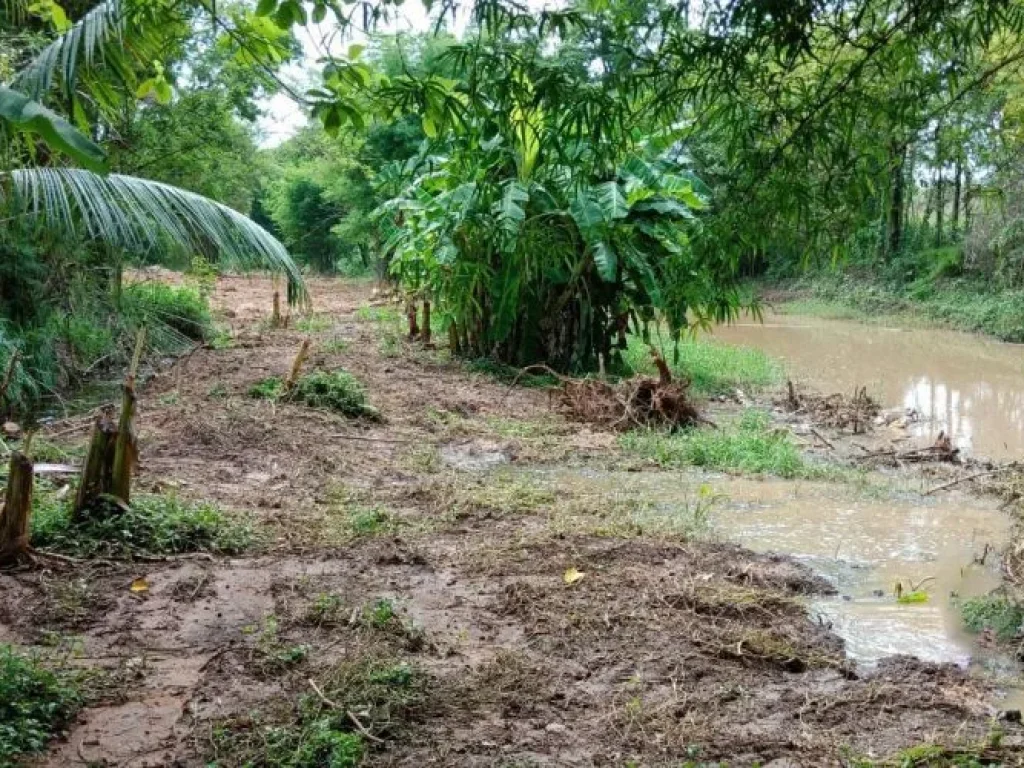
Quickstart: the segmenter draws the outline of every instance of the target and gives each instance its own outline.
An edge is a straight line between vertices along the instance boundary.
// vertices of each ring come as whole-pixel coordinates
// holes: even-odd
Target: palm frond
[[[224,265],[242,269],[265,268],[285,273],[289,281],[289,300],[306,303],[308,296],[301,273],[282,244],[258,225],[233,209],[192,192],[154,181],[114,174],[103,176],[79,169],[57,168],[25,168],[0,176],[0,205],[8,205],[27,222],[35,221],[71,235],[92,239],[134,252],[165,249],[169,245],[200,251],[214,251]]]
[[[64,34],[55,39],[41,51],[25,68],[15,75],[11,85],[39,100],[53,85],[54,79],[58,74],[66,94],[72,94],[79,70],[83,65],[87,68],[93,65],[99,57],[106,55],[118,55],[121,51],[122,36],[126,27],[127,9],[122,0],[105,0],[89,11]]]

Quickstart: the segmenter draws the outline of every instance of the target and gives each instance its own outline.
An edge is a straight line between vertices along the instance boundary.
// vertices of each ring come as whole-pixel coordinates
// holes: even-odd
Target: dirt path
[[[40,764],[134,766],[330,765],[323,755],[307,763],[285,761],[320,743],[308,724],[333,713],[363,737],[366,765],[425,766],[627,765],[664,766],[721,759],[731,765],[850,765],[851,754],[885,758],[917,743],[979,744],[992,734],[985,690],[956,669],[898,657],[860,674],[844,660],[841,641],[808,618],[800,598],[830,589],[828,584],[794,562],[729,546],[652,537],[616,523],[616,509],[511,482],[496,482],[479,469],[492,463],[610,465],[620,462],[612,436],[567,423],[550,411],[543,392],[506,387],[399,339],[383,308],[369,306],[369,284],[314,280],[315,314],[282,331],[266,329],[273,287],[268,279],[223,278],[218,282],[213,303],[232,331],[231,347],[196,351],[149,382],[141,399],[141,488],[182,494],[255,516],[264,535],[259,553],[246,557],[92,566],[0,576],[0,640],[65,646],[76,664],[106,668],[105,692]],[[313,366],[345,368],[362,381],[387,423],[373,424],[247,397],[249,386],[270,375],[284,375],[305,336],[314,338]],[[1019,765],[1020,725],[1001,723],[1004,761]],[[127,588],[138,576],[148,579],[148,593]],[[84,441],[64,424],[62,441]]]

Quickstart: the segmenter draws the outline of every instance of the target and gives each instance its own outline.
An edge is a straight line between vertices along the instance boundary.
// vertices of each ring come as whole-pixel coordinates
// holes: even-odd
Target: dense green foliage
[[[18,758],[43,749],[49,740],[74,714],[81,705],[81,697],[74,686],[46,667],[37,659],[26,655],[7,645],[0,645],[0,768],[21,764]]]

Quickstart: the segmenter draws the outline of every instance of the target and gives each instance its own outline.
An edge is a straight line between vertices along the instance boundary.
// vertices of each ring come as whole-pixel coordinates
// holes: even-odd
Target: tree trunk
[[[955,166],[955,170],[952,208],[951,231],[954,236],[959,232],[960,224],[960,216],[962,187],[963,165],[960,155],[958,154]]]
[[[904,170],[906,155],[906,146],[901,146],[894,141],[891,151],[891,189],[888,226],[888,258],[894,257],[901,249],[903,237],[903,218],[905,202],[905,181]]]
[[[935,247],[941,247],[943,240],[944,199],[943,160],[940,136],[941,123],[936,126],[935,133],[935,159],[937,172],[935,196],[936,194],[936,222]]]
[[[448,327],[449,348],[450,354],[454,357],[461,356],[461,351],[460,338],[457,325],[453,320]]]
[[[273,328],[277,328],[281,327],[282,323],[280,308],[280,292],[275,290],[273,294],[273,307],[272,312],[271,325]]]
[[[422,319],[422,326],[420,336],[422,343],[426,346],[431,345],[431,304],[429,300],[424,300],[423,304]]]
[[[969,164],[965,169],[963,200],[963,210],[964,232],[969,233],[971,225],[971,211],[970,207],[972,196],[972,176]]]
[[[29,557],[29,532],[34,476],[32,462],[25,455],[15,450],[11,455],[8,480],[3,509],[0,513],[0,565],[11,565]]]
[[[118,432],[109,412],[104,412],[98,416],[94,425],[88,452],[82,472],[72,514],[74,519],[81,520],[92,507],[99,496],[112,492],[112,471],[114,460],[114,455]]]
[[[419,329],[417,321],[417,309],[415,301],[407,301],[406,310],[408,325],[408,338],[411,340],[415,339],[419,334]]]

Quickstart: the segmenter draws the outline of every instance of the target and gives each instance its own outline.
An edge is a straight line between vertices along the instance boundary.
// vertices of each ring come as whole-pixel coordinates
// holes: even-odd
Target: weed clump
[[[967,627],[974,632],[980,632],[987,629],[993,631],[1000,640],[1010,640],[1019,634],[1024,626],[1024,607],[1011,601],[1005,597],[994,595],[966,599],[961,606],[961,613]]]
[[[360,418],[376,421],[381,419],[379,411],[367,402],[365,390],[360,382],[348,372],[339,369],[335,371],[314,371],[299,378],[291,389],[286,388],[284,380],[279,377],[272,377],[260,381],[249,388],[249,395],[255,398],[302,403],[310,407],[336,412],[352,418]]]
[[[0,645],[0,768],[5,768],[19,764],[18,757],[43,750],[49,740],[74,714],[82,704],[82,697],[75,686],[41,664],[39,660],[20,653],[8,645]]]
[[[133,499],[131,506],[121,506],[108,501],[80,520],[74,520],[68,505],[39,494],[34,502],[31,537],[34,546],[77,556],[98,556],[130,558],[139,554],[174,554],[201,551],[229,554],[239,553],[252,544],[253,529],[247,522],[229,516],[213,504],[188,502],[173,496],[143,496]]]

